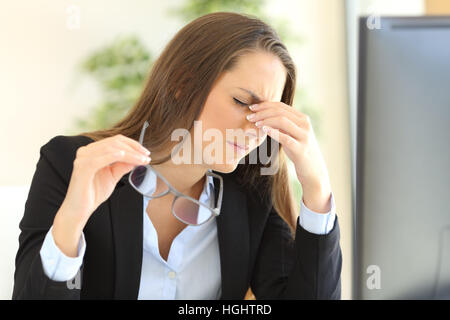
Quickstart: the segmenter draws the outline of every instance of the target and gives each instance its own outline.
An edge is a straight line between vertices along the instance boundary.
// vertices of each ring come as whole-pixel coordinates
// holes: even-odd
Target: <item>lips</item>
[[[234,143],[233,143],[229,141],[227,141],[230,145],[234,146],[239,149],[243,151],[246,151],[250,148],[248,146],[244,146]]]

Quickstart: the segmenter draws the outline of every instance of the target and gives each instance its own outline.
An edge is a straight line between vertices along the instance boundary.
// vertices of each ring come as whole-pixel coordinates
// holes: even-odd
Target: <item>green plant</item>
[[[102,95],[102,99],[99,105],[93,109],[87,117],[78,118],[76,124],[79,130],[87,131],[100,129],[108,127],[121,118],[122,118],[135,101],[139,94],[152,63],[152,56],[148,49],[134,36],[126,36],[124,37],[117,37],[111,44],[104,47],[91,54],[79,66],[81,72],[88,74],[94,78],[98,82]]]

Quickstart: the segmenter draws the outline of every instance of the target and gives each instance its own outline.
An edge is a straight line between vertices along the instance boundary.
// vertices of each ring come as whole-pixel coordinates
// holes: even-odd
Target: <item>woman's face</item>
[[[281,61],[275,55],[261,51],[243,55],[233,70],[222,74],[216,81],[208,96],[204,107],[200,115],[197,123],[191,131],[192,142],[199,138],[196,132],[202,132],[202,144],[192,145],[194,152],[201,152],[203,165],[215,171],[226,173],[234,171],[241,159],[264,142],[266,135],[245,117],[252,112],[248,106],[259,101],[254,100],[249,92],[250,91],[260,98],[260,102],[267,101],[280,101],[284,88],[286,76],[286,71]],[[245,149],[237,149],[233,144],[241,145]],[[193,129],[200,124],[201,130]]]

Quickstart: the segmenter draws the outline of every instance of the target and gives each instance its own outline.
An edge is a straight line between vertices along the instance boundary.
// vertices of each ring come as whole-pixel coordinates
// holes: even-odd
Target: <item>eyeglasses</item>
[[[175,195],[171,209],[172,214],[179,220],[184,223],[190,225],[198,226],[205,223],[220,214],[223,190],[223,179],[220,175],[213,173],[210,168],[206,173],[206,179],[210,176],[219,179],[220,183],[220,189],[217,202],[214,206],[186,195],[178,191],[157,171],[150,165],[150,164],[144,165],[140,165],[135,167],[129,174],[129,182],[138,192],[151,199],[162,197],[170,192]],[[149,124],[146,120],[140,135],[139,142],[142,146],[145,131]]]

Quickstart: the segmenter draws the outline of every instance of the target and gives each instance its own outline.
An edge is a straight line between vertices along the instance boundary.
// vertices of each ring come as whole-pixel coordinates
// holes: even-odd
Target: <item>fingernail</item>
[[[246,116],[247,120],[250,120],[255,118],[255,114],[250,114]]]
[[[259,106],[256,104],[252,104],[254,105],[250,105],[249,108],[249,109],[253,111],[254,110]]]
[[[147,149],[144,147],[142,147],[143,152],[147,155],[149,155],[151,152]]]

